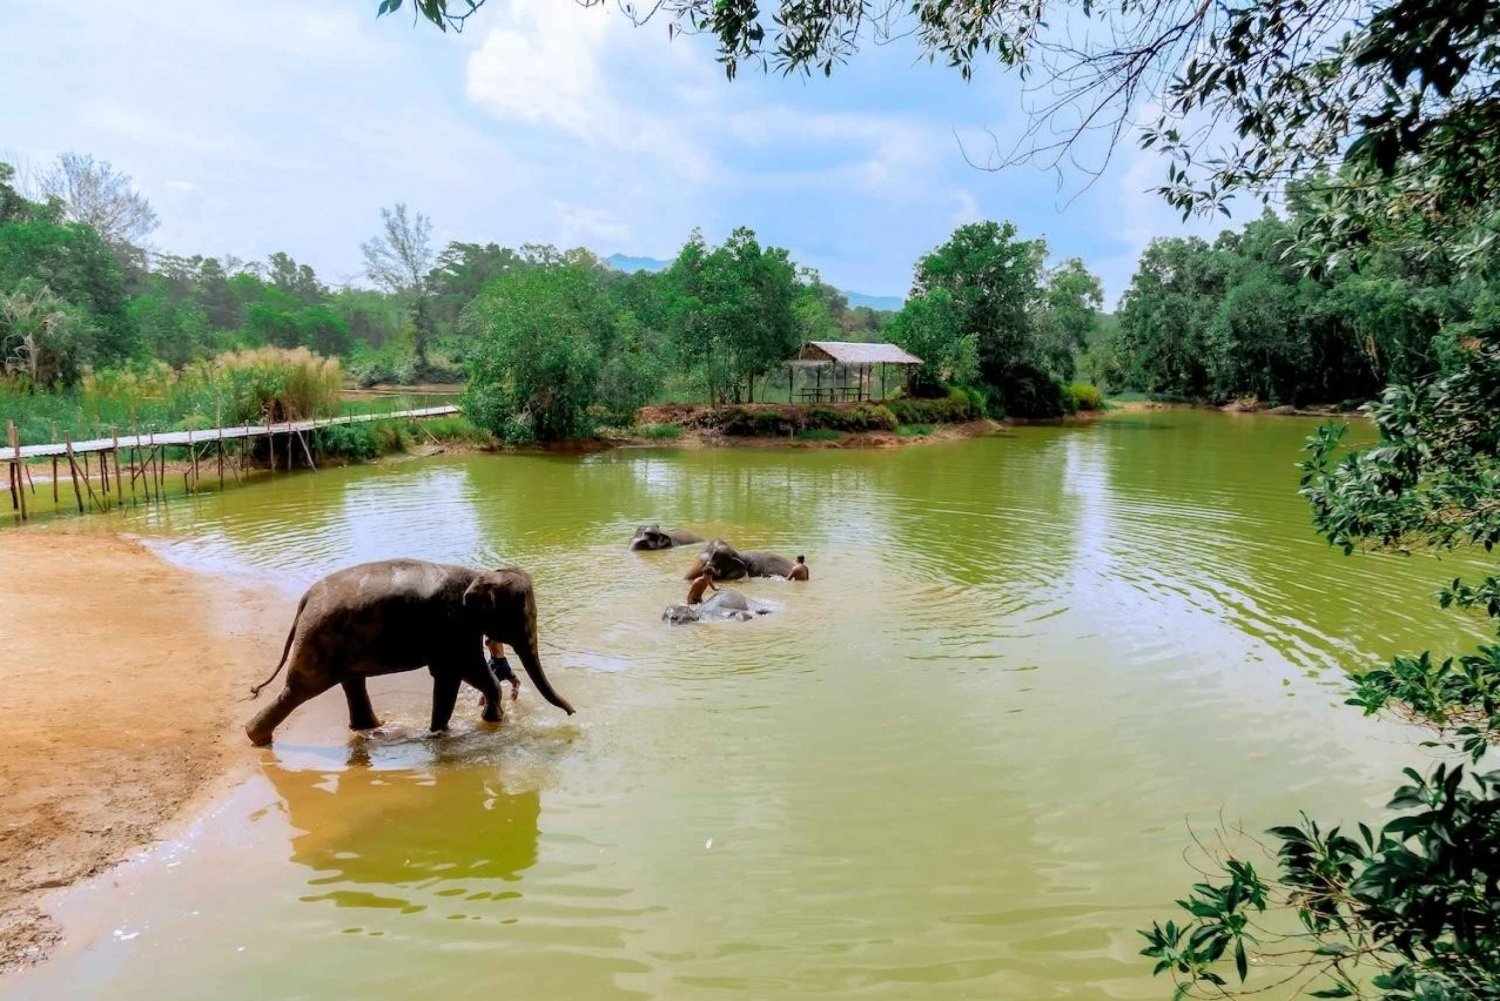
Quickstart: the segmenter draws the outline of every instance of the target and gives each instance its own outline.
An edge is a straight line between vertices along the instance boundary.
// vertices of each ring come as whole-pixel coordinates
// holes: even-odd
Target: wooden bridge
[[[61,443],[21,445],[14,422],[8,427],[8,446],[2,450],[9,467],[9,483],[13,508],[23,521],[29,517],[28,490],[34,498],[36,491],[28,466],[28,460],[51,458],[53,506],[59,504],[59,462],[65,459],[79,513],[85,512],[85,490],[91,507],[103,511],[125,501],[127,488],[133,503],[142,492],[147,501],[163,499],[165,479],[165,451],[167,447],[187,448],[192,468],[183,472],[185,493],[197,488],[203,458],[216,458],[219,487],[224,487],[226,467],[240,480],[252,439],[267,438],[273,474],[277,464],[276,436],[285,436],[285,468],[291,470],[295,455],[293,443],[299,443],[308,468],[316,468],[305,433],[328,427],[396,420],[422,420],[461,413],[458,407],[451,405],[326,418],[184,431],[136,433],[74,442],[68,434]],[[88,456],[99,455],[97,492]],[[225,461],[230,444],[239,442],[238,455]],[[127,457],[123,472],[120,459],[122,453]]]

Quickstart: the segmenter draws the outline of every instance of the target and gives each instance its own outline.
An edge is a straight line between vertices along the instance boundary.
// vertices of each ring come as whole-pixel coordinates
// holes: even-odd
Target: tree
[[[1045,273],[1043,292],[1034,319],[1040,365],[1053,378],[1064,382],[1071,381],[1074,375],[1077,356],[1085,350],[1103,300],[1103,292],[1099,279],[1088,271],[1080,259],[1071,258]]]
[[[24,281],[36,281],[46,286],[54,296],[87,312],[89,321],[86,325],[95,341],[88,354],[98,363],[114,363],[133,357],[139,348],[137,333],[125,311],[126,297],[123,275],[118,261],[91,226],[81,223],[52,221],[41,214],[0,226],[0,291],[11,291]]]
[[[90,341],[87,316],[80,310],[57,296],[46,285],[29,278],[9,293],[0,293],[0,364],[7,375],[24,377],[27,387],[38,390],[76,382],[87,360]]]
[[[586,267],[561,265],[555,267],[522,269],[494,280],[465,312],[464,322],[475,343],[464,407],[475,422],[510,442],[551,441],[586,435],[593,430],[589,409],[595,402],[601,363],[600,344],[611,339],[614,318],[594,273]]]
[[[911,389],[919,395],[936,395],[948,384],[966,386],[975,384],[979,376],[977,334],[965,330],[963,312],[949,289],[937,288],[923,295],[910,298],[892,319],[886,331],[888,339],[923,360],[924,364],[915,371],[911,380]]]
[[[522,259],[512,249],[492,244],[454,242],[449,243],[438,256],[434,268],[426,278],[433,297],[432,309],[435,326],[439,331],[456,329],[462,309],[493,279],[523,264]]]
[[[1350,701],[1368,714],[1391,710],[1437,731],[1436,745],[1451,756],[1424,776],[1409,768],[1388,807],[1398,815],[1378,828],[1324,829],[1311,819],[1269,831],[1278,844],[1272,876],[1263,876],[1247,858],[1223,858],[1181,904],[1185,920],[1152,924],[1144,953],[1179,981],[1179,995],[1225,997],[1230,975],[1247,982],[1258,953],[1274,954],[1273,975],[1319,997],[1371,997],[1392,1000],[1488,1001],[1500,984],[1500,772],[1481,770],[1480,763],[1500,737],[1500,646],[1484,646],[1471,653],[1439,659],[1424,651],[1358,677]],[[1412,385],[1390,387],[1372,413],[1381,440],[1369,448],[1342,454],[1343,427],[1323,427],[1309,442],[1302,483],[1319,533],[1349,554],[1358,548],[1394,551],[1472,549],[1489,553],[1500,534],[1500,314],[1466,323],[1453,373]],[[1491,572],[1478,581],[1455,580],[1440,593],[1440,605],[1480,611],[1500,624],[1500,575]],[[1289,935],[1268,926],[1261,916],[1274,908],[1293,911],[1302,931]]]
[[[413,343],[419,375],[428,369],[428,348],[434,326],[430,308],[427,278],[433,266],[433,255],[430,244],[431,224],[426,216],[418,212],[409,216],[405,203],[397,203],[394,208],[381,210],[383,225],[381,233],[361,245],[366,265],[366,274],[376,285],[409,301],[414,331]]]
[[[90,155],[66,152],[59,156],[56,164],[38,179],[41,190],[64,205],[67,218],[90,226],[114,253],[122,266],[137,271],[145,271],[144,241],[158,225],[158,219],[148,200],[132,188],[130,176],[115,171],[108,161],[97,161]]]
[[[730,395],[753,401],[755,381],[790,356],[800,342],[796,303],[800,295],[796,272],[784,248],[761,248],[752,230],[742,227],[733,231],[723,244],[710,250],[696,230],[665,275],[668,323],[678,355],[687,365],[702,364],[711,403]]]
[[[298,263],[284,252],[275,252],[266,260],[265,280],[281,291],[293,296],[305,304],[311,305],[322,302],[327,298],[327,291],[310,266]]]
[[[975,335],[982,380],[993,386],[1004,387],[1015,370],[1038,362],[1033,326],[1033,306],[1037,299],[1046,250],[1044,242],[1018,240],[1014,224],[989,221],[960,225],[945,244],[921,258],[917,263],[910,296],[919,297],[937,289],[947,289],[961,314],[963,331]]]

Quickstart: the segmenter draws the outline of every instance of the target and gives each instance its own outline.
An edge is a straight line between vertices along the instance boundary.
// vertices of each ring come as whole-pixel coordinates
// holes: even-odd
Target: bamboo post
[[[21,480],[24,470],[20,449],[18,432],[15,424],[12,420],[8,425],[8,432],[9,442],[13,450],[15,458],[14,466],[15,470],[15,477],[21,517],[23,521],[27,520],[29,514],[24,486]]]
[[[13,462],[7,462],[9,488],[13,504],[13,510],[19,510],[19,503],[17,481],[17,471]]]
[[[65,432],[65,447],[70,469],[70,477],[74,490],[80,515],[85,512],[81,491],[78,484],[78,468],[72,451],[71,432]]]
[[[148,500],[150,493],[150,486],[155,486],[156,499],[159,503],[161,499],[160,479],[158,474],[159,470],[159,459],[154,439],[154,426],[149,431],[149,445],[147,455],[148,485]]]
[[[269,456],[270,458],[270,468],[273,478],[276,471],[274,444],[274,434],[271,429],[272,427],[269,413],[268,412],[266,425],[267,431]]]
[[[110,456],[113,465],[114,483],[116,496],[123,504],[123,487],[118,460],[119,449],[118,426],[111,425],[111,434],[113,446]]]
[[[219,488],[222,493],[224,486],[224,429],[221,425],[218,429],[218,434],[217,461]]]
[[[52,473],[52,488],[54,507],[54,511],[59,505],[59,474],[58,457],[54,452],[51,459]],[[51,445],[57,445],[57,425],[55,421],[52,424]]]
[[[193,438],[193,429],[189,428],[187,433],[191,460],[192,482],[195,490],[199,480],[199,474],[198,453]]]
[[[296,433],[298,439],[301,444],[310,469],[315,470],[315,466],[313,458],[304,435],[299,429]]]

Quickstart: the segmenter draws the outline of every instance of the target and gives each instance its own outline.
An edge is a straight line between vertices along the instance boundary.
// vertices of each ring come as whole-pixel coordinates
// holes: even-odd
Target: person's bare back
[[[718,589],[713,582],[715,578],[712,571],[706,570],[692,581],[686,599],[686,604],[695,605],[701,602],[706,591],[711,590],[717,591]]]
[[[787,575],[787,579],[794,581],[807,581],[809,578],[809,571],[803,555],[799,554],[796,558],[796,562]]]

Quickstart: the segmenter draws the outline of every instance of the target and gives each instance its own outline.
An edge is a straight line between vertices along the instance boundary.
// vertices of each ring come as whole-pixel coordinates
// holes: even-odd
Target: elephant
[[[739,552],[722,539],[715,539],[699,555],[684,579],[692,579],[698,576],[705,570],[711,570],[717,580],[735,580],[747,577],[787,577],[794,565],[792,561],[781,555],[763,551]]]
[[[246,733],[256,747],[270,743],[275,729],[301,704],[339,684],[345,692],[351,730],[371,730],[379,725],[367,693],[366,678],[427,667],[435,681],[430,729],[436,733],[448,728],[461,682],[467,682],[484,694],[483,720],[491,723],[502,720],[499,686],[484,657],[482,641],[486,636],[513,647],[539,693],[551,704],[573,715],[573,706],[552,688],[539,659],[533,582],[524,571],[513,568],[488,571],[411,559],[396,559],[353,566],[328,575],[311,586],[300,601],[280,661],[270,677],[250,690],[254,697],[287,668],[284,691],[247,724]]]
[[[759,615],[768,614],[770,610],[753,605],[739,592],[723,588],[707,600],[696,605],[678,604],[671,605],[663,612],[662,620],[672,625],[706,621],[747,621]]]
[[[701,537],[684,530],[664,530],[657,524],[638,526],[628,548],[632,551],[668,549],[674,546],[695,544],[704,541]]]

